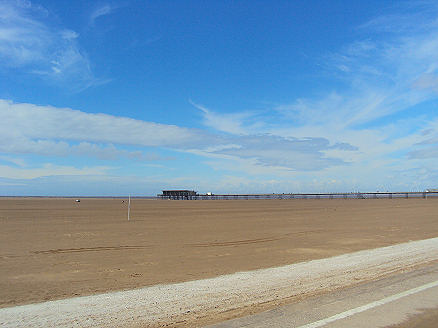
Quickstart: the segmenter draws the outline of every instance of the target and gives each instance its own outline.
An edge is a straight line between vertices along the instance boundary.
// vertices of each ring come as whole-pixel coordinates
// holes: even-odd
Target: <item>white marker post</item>
[[[129,194],[128,205],[128,222],[130,219],[130,207],[131,199]]]

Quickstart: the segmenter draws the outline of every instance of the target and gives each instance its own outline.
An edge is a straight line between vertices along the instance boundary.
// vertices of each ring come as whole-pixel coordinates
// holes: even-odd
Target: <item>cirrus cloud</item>
[[[80,47],[78,42],[79,34],[73,30],[54,24],[49,12],[44,8],[27,1],[0,1],[0,65],[8,69],[20,70],[40,77],[48,81],[75,91],[80,91],[92,86],[108,82],[110,80],[97,78],[92,71],[90,61],[85,51]]]

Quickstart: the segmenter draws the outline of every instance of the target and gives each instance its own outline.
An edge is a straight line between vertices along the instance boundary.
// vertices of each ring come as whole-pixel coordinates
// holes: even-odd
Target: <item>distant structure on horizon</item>
[[[190,190],[163,190],[161,195],[157,195],[160,197],[166,199],[173,199],[180,200],[178,199],[185,200],[183,199],[189,200],[198,195],[196,191]]]
[[[172,200],[239,200],[276,199],[379,199],[386,198],[390,199],[395,198],[423,198],[438,197],[438,189],[427,189],[423,191],[409,192],[356,192],[334,193],[306,193],[258,194],[215,194],[211,192],[208,192],[204,194],[199,194],[195,191],[191,190],[163,190],[162,193],[157,195],[158,198]]]

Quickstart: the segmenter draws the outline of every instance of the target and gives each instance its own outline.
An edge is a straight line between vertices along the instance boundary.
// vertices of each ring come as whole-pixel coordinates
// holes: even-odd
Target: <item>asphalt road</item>
[[[208,328],[226,328],[245,327],[249,328],[270,327],[292,327],[305,328],[328,327],[333,328],[362,327],[395,327],[399,328],[416,327],[422,328],[437,327],[438,311],[438,262],[412,271],[397,274],[378,280],[315,297],[309,298],[301,302],[287,305],[269,311],[208,326]]]

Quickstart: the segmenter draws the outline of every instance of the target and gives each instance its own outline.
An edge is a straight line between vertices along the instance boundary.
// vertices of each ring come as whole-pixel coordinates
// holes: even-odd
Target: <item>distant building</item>
[[[161,195],[157,195],[160,197],[164,199],[175,199],[179,200],[180,199],[184,199],[188,200],[193,199],[193,196],[197,196],[198,195],[196,191],[188,190],[163,190]]]

